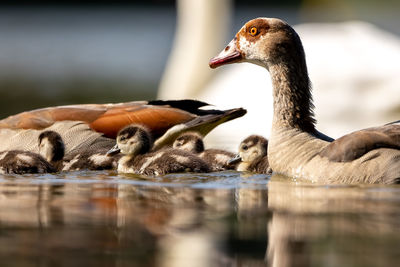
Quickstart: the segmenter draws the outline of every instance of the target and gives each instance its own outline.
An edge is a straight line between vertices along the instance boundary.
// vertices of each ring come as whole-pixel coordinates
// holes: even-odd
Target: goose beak
[[[117,144],[109,150],[106,154],[108,156],[112,156],[117,154],[121,151],[120,150]]]
[[[241,161],[241,158],[239,154],[238,154],[227,162],[229,163],[227,164],[234,164]]]
[[[212,68],[216,68],[223,65],[228,64],[239,62],[242,58],[242,55],[240,51],[237,46],[237,38],[235,37],[226,47],[224,50],[219,53],[216,57],[212,58],[209,62],[209,66]]]

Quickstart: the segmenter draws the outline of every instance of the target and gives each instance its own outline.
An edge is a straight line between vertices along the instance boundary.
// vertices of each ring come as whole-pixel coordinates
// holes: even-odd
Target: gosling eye
[[[247,149],[248,151],[248,146],[247,145],[243,145],[242,148],[242,150],[246,151]]]
[[[119,138],[120,141],[124,141],[128,138],[126,136],[122,136]]]
[[[251,36],[256,36],[258,33],[258,29],[257,28],[253,26],[253,27],[250,28],[249,32]]]

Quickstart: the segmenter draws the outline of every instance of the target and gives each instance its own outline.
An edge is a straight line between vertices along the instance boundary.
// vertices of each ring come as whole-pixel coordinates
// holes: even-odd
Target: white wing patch
[[[4,159],[8,152],[6,150],[5,152],[1,152],[0,155],[0,160]]]
[[[22,154],[19,154],[16,156],[17,160],[21,160],[19,161],[25,162],[29,164],[33,164],[33,158],[30,156]]]
[[[106,162],[110,160],[110,157],[106,155],[102,154],[94,154],[90,156],[89,159],[90,160],[95,164],[97,165],[101,165],[105,162]]]
[[[177,162],[182,164],[186,164],[190,163],[190,159],[186,157],[178,155],[172,155],[173,158],[176,159]]]
[[[232,158],[227,155],[223,154],[216,154],[215,157],[216,162],[220,164],[227,164],[227,162]]]

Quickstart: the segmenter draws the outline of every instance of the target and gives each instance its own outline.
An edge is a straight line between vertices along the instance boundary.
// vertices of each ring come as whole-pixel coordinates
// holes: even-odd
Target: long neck
[[[273,85],[273,97],[274,101],[273,105],[274,109],[273,122],[273,127],[283,127],[294,128],[310,133],[315,131],[315,123],[311,91],[311,86],[304,57],[304,53],[292,53],[268,66],[270,72]]]

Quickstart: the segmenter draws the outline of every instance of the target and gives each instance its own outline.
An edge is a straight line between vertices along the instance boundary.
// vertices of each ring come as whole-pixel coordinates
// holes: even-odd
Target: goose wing
[[[341,137],[332,142],[321,151],[321,155],[329,158],[329,160],[336,162],[346,162],[354,160],[362,156],[366,153],[374,149],[381,148],[389,148],[400,149],[400,121],[396,121],[379,127],[374,127],[356,131]]]
[[[114,138],[120,129],[126,125],[133,123],[137,123],[145,125],[150,129],[155,137],[161,136],[170,128],[175,125],[188,122],[201,116],[210,115],[223,114],[225,111],[215,110],[202,110],[200,108],[209,104],[199,101],[193,100],[179,100],[167,101],[157,100],[155,101],[139,101],[111,104],[90,104],[59,106],[39,109],[20,113],[6,118],[0,121],[0,128],[13,129],[34,129],[39,130],[52,126],[55,122],[64,121],[81,121],[86,123],[95,131],[103,134],[107,137]]]

